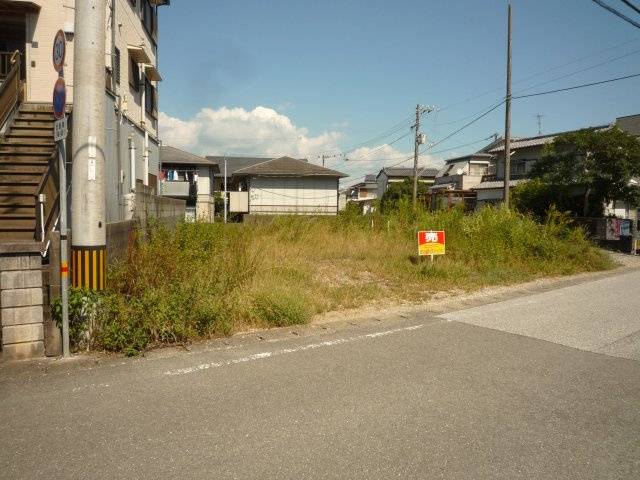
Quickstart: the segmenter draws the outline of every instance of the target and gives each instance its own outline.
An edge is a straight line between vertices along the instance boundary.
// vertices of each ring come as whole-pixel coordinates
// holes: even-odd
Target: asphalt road
[[[167,350],[139,359],[86,359],[5,366],[0,369],[0,478],[5,479],[166,479],[307,479],[640,479],[640,362],[595,352],[617,344],[611,353],[633,358],[640,308],[639,273],[635,272],[438,316],[419,314],[322,325],[243,336],[194,348],[191,352]]]

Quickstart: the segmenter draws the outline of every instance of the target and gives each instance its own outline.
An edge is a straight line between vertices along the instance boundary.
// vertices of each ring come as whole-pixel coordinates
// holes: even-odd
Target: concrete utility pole
[[[541,136],[542,134],[542,120],[544,117],[544,115],[540,113],[539,113],[535,116],[537,117],[538,131],[538,135]]]
[[[72,246],[73,286],[98,290],[104,288],[106,265],[105,168],[105,128],[104,124],[105,106],[105,0],[82,0],[75,3],[74,70],[73,113],[72,142]]]
[[[224,196],[223,201],[224,211],[223,215],[225,225],[227,222],[228,201],[227,184],[227,159],[225,155],[224,160]]]
[[[512,93],[511,89],[512,63],[512,7],[510,3],[508,6],[508,29],[507,52],[507,76],[506,97],[505,120],[505,145],[504,184],[504,202],[505,206],[509,207],[510,164],[511,158],[511,109]]]
[[[416,107],[415,135],[414,150],[414,161],[413,182],[413,186],[412,205],[414,210],[416,210],[417,206],[418,175],[419,142],[420,119],[422,111],[422,107],[419,103]]]
[[[436,107],[425,107],[419,104],[416,107],[416,122],[413,128],[415,128],[414,160],[413,183],[413,193],[412,204],[414,211],[417,207],[418,174],[419,175],[418,169],[419,153],[419,146],[425,142],[425,136],[420,133],[420,121],[422,114],[432,112]]]

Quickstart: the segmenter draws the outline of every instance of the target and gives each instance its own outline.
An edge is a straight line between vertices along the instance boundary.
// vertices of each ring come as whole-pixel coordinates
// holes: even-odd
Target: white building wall
[[[26,37],[25,53],[27,101],[51,103],[53,87],[58,75],[53,68],[51,56],[54,36],[60,28],[66,32],[66,52],[64,74],[67,90],[67,104],[73,104],[73,73],[75,0],[43,0],[35,2],[41,7],[39,13],[26,14]],[[127,45],[143,46],[153,65],[157,65],[155,44],[146,31],[142,23],[140,14],[141,0],[137,0],[135,9],[128,0],[106,0],[107,8],[105,12],[106,37],[105,58],[105,67],[111,67],[112,37],[111,28],[111,6],[115,4],[115,46],[120,50],[120,83],[116,88],[116,95],[120,95],[123,103],[126,108],[125,115],[138,125],[144,117],[144,127],[152,136],[157,137],[157,121],[145,112],[145,117],[141,116],[144,109],[140,93],[130,87],[128,79],[129,71],[129,60]]]
[[[249,182],[249,214],[266,214],[271,215],[282,214],[335,215],[338,209],[338,180],[334,178],[312,177],[296,177],[292,178],[284,177],[277,178],[271,177],[252,177]]]

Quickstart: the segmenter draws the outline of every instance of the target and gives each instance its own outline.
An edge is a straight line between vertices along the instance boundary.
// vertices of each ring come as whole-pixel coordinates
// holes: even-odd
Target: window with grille
[[[132,57],[129,57],[129,84],[133,89],[134,91],[139,92],[140,90],[140,74],[138,65]]]
[[[113,77],[115,81],[118,86],[120,83],[120,60],[121,62],[120,55],[120,50],[117,48],[114,49],[113,68]]]

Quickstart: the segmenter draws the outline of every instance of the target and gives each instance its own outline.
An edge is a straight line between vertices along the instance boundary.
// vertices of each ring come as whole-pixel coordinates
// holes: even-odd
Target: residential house
[[[177,148],[163,145],[160,149],[161,165],[161,174],[160,191],[163,196],[186,200],[186,213],[187,219],[196,219],[204,221],[213,221],[215,212],[214,201],[216,178],[219,173],[219,167],[217,163],[207,158],[195,155]]]
[[[357,183],[351,186],[347,189],[346,198],[347,201],[355,202],[359,204],[364,214],[371,213],[373,210],[373,202],[377,199],[378,189],[377,179],[375,174],[367,174],[362,182]]]
[[[381,199],[390,184],[402,182],[406,180],[413,180],[414,172],[413,168],[390,167],[386,167],[381,169],[376,178],[377,186],[377,197]],[[438,173],[438,169],[432,168],[419,167],[419,182],[428,186],[432,186]]]
[[[206,156],[207,159],[217,164],[219,168],[219,173],[216,174],[214,187],[216,191],[224,191],[224,181],[226,175],[227,185],[227,191],[238,189],[238,185],[234,183],[233,175],[237,170],[273,159],[273,157],[226,156],[225,156]]]
[[[340,172],[301,160],[288,157],[281,157],[256,163],[234,170],[230,183],[230,212],[253,215],[336,215],[339,209],[339,180],[347,175]],[[227,159],[227,171],[230,163]]]
[[[168,4],[169,0],[107,0],[104,15],[106,28],[105,39],[105,157],[106,221],[111,223],[129,219],[134,206],[136,186],[138,182],[145,188],[141,189],[147,197],[156,193],[158,188],[159,159],[157,82],[162,79],[157,67],[158,43],[158,6]],[[0,83],[5,80],[13,67],[9,59],[17,49],[20,54],[19,71],[21,94],[15,96],[16,102],[11,115],[0,114],[0,130],[15,137],[19,134],[33,143],[35,138],[40,139],[38,154],[44,155],[47,148],[53,151],[52,132],[52,88],[59,74],[53,69],[51,57],[54,37],[58,30],[63,30],[66,38],[66,51],[64,73],[67,89],[67,105],[73,122],[74,72],[74,0],[38,0],[30,1],[0,0]]]
[[[510,184],[511,188],[525,180],[529,175],[534,165],[543,156],[545,147],[553,142],[556,137],[563,134],[576,132],[580,130],[555,133],[530,137],[512,138],[511,145]],[[479,151],[481,153],[494,155],[494,159],[490,168],[495,172],[484,177],[481,183],[472,188],[477,192],[477,198],[478,206],[489,203],[494,204],[502,201],[504,184],[504,139],[499,139]],[[619,118],[611,125],[602,125],[587,128],[595,130],[603,130],[615,125],[619,126],[622,130],[640,136],[640,115]],[[617,205],[610,208],[616,207],[618,213],[622,211],[629,211],[629,205]]]
[[[430,189],[431,191],[446,190],[456,190],[458,191],[469,190],[482,182],[483,177],[489,173],[494,156],[487,153],[476,153],[447,160],[444,166],[438,173],[434,184]]]

